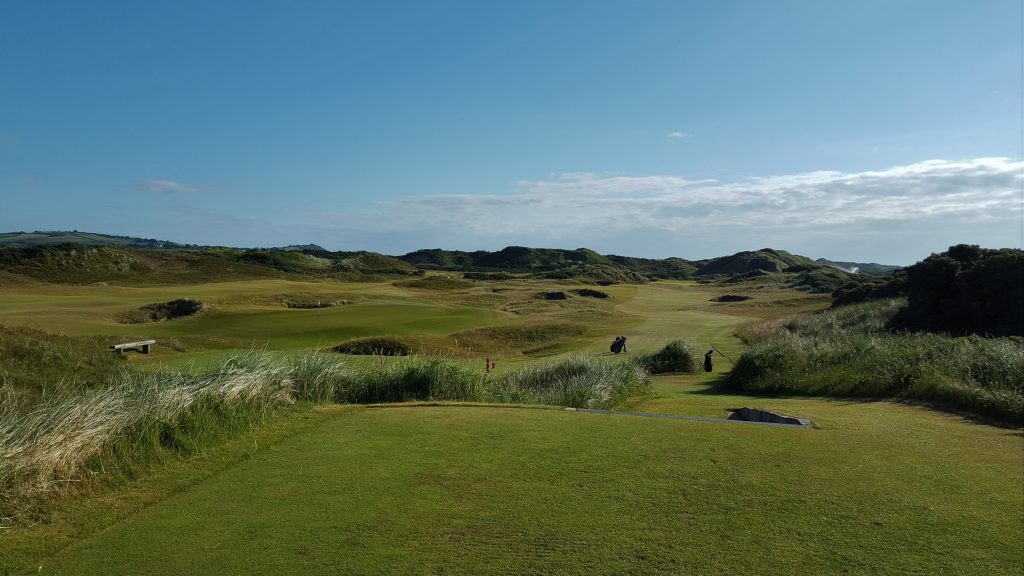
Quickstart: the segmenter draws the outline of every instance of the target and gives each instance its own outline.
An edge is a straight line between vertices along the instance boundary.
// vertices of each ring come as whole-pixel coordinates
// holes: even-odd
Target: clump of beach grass
[[[637,357],[635,361],[650,374],[656,374],[678,372],[692,373],[697,371],[699,366],[694,344],[690,340],[676,339],[666,344],[662,349],[654,353]]]
[[[27,498],[44,499],[80,485],[88,478],[82,472],[90,468],[129,477],[163,451],[184,453],[195,452],[232,431],[238,431],[261,419],[275,407],[293,402],[292,385],[285,370],[269,359],[255,353],[230,359],[207,375],[193,376],[182,373],[145,374],[125,372],[120,383],[103,388],[78,392],[42,401],[27,412],[6,409],[0,413],[0,506],[8,517],[15,502]]]
[[[1024,340],[1017,338],[954,337],[927,333],[891,333],[886,330],[887,321],[899,308],[899,301],[878,301],[847,306],[786,321],[764,324],[743,334],[749,345],[736,364],[728,380],[729,384],[746,390],[798,394],[910,399],[932,402],[942,406],[1024,424]]]
[[[493,401],[504,402],[547,404],[571,407],[609,409],[621,403],[631,396],[642,394],[649,391],[651,385],[649,377],[643,367],[633,362],[602,362],[593,358],[577,355],[562,360],[525,368],[503,374],[495,378],[489,390]]]

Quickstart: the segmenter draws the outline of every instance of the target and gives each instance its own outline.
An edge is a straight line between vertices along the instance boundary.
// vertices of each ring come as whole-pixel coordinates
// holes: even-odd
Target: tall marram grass
[[[327,355],[310,355],[292,361],[289,374],[294,384],[296,399],[315,402],[376,403],[435,400],[556,405],[574,407],[611,408],[626,399],[629,395],[646,392],[650,385],[648,375],[642,366],[632,362],[609,363],[582,356],[575,356],[562,360],[496,375],[488,375],[470,370],[460,363],[445,358],[427,357],[396,358],[382,365],[369,364],[350,366],[343,361]]]
[[[489,387],[490,401],[502,402],[548,404],[572,407],[608,409],[619,404],[631,396],[648,392],[651,384],[647,373],[642,366],[633,362],[605,363],[585,356],[574,356],[567,359],[506,373],[494,379]]]
[[[80,392],[40,402],[29,413],[13,409],[0,411],[0,509],[9,517],[15,502],[25,498],[44,498],[84,484],[92,475],[83,472],[102,470],[108,476],[131,476],[160,451],[193,452],[231,432],[240,430],[263,418],[273,407],[293,402],[291,384],[284,370],[252,353],[231,359],[212,372],[202,376],[168,373],[144,375],[126,372],[121,382],[102,389]]]
[[[230,358],[209,372],[199,376],[174,372],[150,374],[124,373],[118,383],[92,390],[70,392],[64,396],[48,398],[26,413],[0,389],[0,524],[18,521],[19,509],[76,488],[87,489],[91,481],[133,477],[168,454],[191,454],[251,427],[282,406],[298,401],[314,403],[379,403],[425,400],[552,404],[578,407],[611,408],[633,394],[646,392],[651,384],[644,369],[633,362],[607,363],[580,357],[494,376],[470,370],[460,363],[446,358],[396,358],[384,364],[349,365],[335,355],[313,354],[291,358],[269,353],[249,353]]]
[[[1024,340],[1017,338],[952,337],[933,334],[892,334],[885,330],[885,322],[899,308],[899,302],[881,301],[848,306],[783,322],[764,324],[744,332],[749,346],[737,363],[729,379],[732,385],[750,390],[821,395],[903,398],[934,402],[941,405],[1017,423],[1024,423]]]

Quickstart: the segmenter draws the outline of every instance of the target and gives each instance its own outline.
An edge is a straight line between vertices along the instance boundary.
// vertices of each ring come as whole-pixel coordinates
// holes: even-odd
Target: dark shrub
[[[748,300],[751,298],[748,296],[727,294],[711,299],[711,301],[716,302],[739,302]]]
[[[592,289],[588,289],[587,288],[574,290],[573,292],[580,296],[585,297],[604,299],[610,298],[610,295],[602,291]]]
[[[192,316],[197,314],[203,310],[202,302],[190,299],[179,299],[167,302],[151,304],[140,307],[138,311],[122,314],[121,323],[138,323],[163,321]]]
[[[550,292],[543,292],[537,295],[538,297],[546,300],[566,300],[570,297],[565,292],[561,291],[552,291]]]
[[[413,351],[412,347],[400,339],[389,337],[374,337],[354,340],[343,343],[333,348],[334,351],[342,354],[361,355],[398,356],[405,356],[410,355]]]
[[[643,366],[648,373],[653,374],[676,372],[697,372],[698,366],[694,345],[688,340],[677,339],[670,342],[656,353],[637,357],[636,362]]]

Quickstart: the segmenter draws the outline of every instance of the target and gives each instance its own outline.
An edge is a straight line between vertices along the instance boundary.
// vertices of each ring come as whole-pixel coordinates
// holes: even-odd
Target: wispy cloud
[[[684,132],[678,131],[674,131],[666,134],[666,138],[673,139],[684,139],[692,137],[692,134]]]
[[[590,172],[561,173],[548,180],[532,181],[521,181],[516,184],[522,192],[509,198],[533,195],[565,195],[580,194],[589,196],[600,195],[645,194],[666,194],[696,185],[714,183],[716,180],[691,180],[676,176],[636,176],[606,175]]]
[[[732,182],[697,180],[671,175],[608,175],[590,172],[557,174],[546,179],[519,181],[513,193],[425,195],[392,199],[337,212],[290,215],[306,225],[352,238],[373,238],[395,250],[422,248],[428,244],[471,249],[517,244],[540,246],[585,246],[614,253],[640,255],[719,256],[736,250],[772,246],[843,259],[853,259],[859,254],[893,263],[908,263],[956,242],[1009,245],[1006,230],[1015,231],[1020,212],[1020,194],[1024,162],[1001,158],[980,158],[962,161],[931,160],[879,170],[856,172],[822,171],[746,178]]]
[[[882,170],[849,173],[825,171],[752,178],[732,183],[722,183],[712,180],[691,180],[676,176],[604,176],[593,173],[565,173],[546,180],[520,181],[514,194],[444,195],[416,196],[377,204],[389,217],[376,225],[401,227],[452,226],[488,234],[579,233],[586,230],[629,229],[659,229],[669,231],[707,227],[760,229],[835,226],[860,222],[914,221],[956,216],[959,222],[1003,220],[1017,208],[1023,163],[1005,158],[983,158],[957,162],[931,160]]]
[[[183,194],[204,192],[208,189],[202,187],[170,180],[144,180],[136,183],[136,188],[141,191],[158,193],[163,194]]]

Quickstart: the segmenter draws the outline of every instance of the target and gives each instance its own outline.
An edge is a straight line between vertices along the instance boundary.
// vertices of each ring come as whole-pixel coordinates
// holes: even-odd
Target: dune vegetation
[[[891,332],[886,328],[906,304],[901,300],[879,300],[747,328],[741,333],[749,346],[742,354],[728,380],[730,385],[744,390],[778,393],[879,398],[899,398],[933,402],[941,406],[996,418],[1018,424],[1024,423],[1024,340],[1018,337],[1003,338],[953,337],[942,334]]]
[[[15,402],[0,404],[0,518],[19,519],[19,508],[32,509],[32,503],[91,478],[105,480],[133,475],[163,452],[194,453],[226,434],[245,430],[277,408],[298,402],[366,404],[418,401],[450,401],[550,405],[609,409],[630,397],[649,391],[649,376],[638,364],[628,361],[609,363],[579,356],[494,375],[468,369],[462,362],[436,357],[417,357],[378,363],[350,364],[342,357],[323,353],[292,356],[253,352],[229,358],[205,374],[193,375],[180,372],[123,372],[120,382],[95,390],[78,390],[45,399],[26,411]]]

